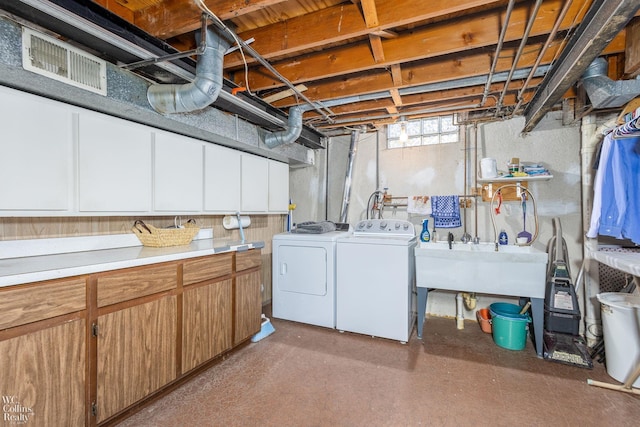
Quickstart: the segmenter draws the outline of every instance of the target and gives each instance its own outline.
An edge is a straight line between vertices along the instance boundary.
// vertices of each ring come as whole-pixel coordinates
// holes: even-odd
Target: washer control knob
[[[403,226],[403,228],[404,230],[408,230],[409,226],[406,222]]]
[[[373,225],[373,224],[370,220],[366,225],[367,229],[371,228]]]
[[[380,224],[380,228],[382,229],[386,229],[387,225],[387,222],[386,221],[382,221]]]
[[[398,230],[400,229],[400,223],[396,222],[395,225],[395,229]]]

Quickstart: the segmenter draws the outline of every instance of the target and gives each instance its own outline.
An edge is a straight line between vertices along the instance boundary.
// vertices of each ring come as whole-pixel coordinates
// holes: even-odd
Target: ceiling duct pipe
[[[162,114],[171,113],[185,113],[202,109],[211,104],[216,100],[223,86],[223,65],[224,55],[230,44],[213,31],[207,27],[204,43],[203,53],[199,55],[196,67],[196,75],[193,82],[182,84],[158,84],[150,86],[147,92],[147,97],[150,104],[155,110]]]
[[[285,130],[278,132],[273,132],[265,134],[265,144],[271,149],[280,145],[293,143],[300,135],[303,127],[302,123],[303,113],[306,109],[301,106],[294,106],[289,109],[288,124]]]
[[[621,107],[640,94],[640,80],[623,80],[613,81],[607,76],[608,66],[607,61],[601,57],[597,57],[589,66],[582,76],[582,83],[594,108],[610,108]]]

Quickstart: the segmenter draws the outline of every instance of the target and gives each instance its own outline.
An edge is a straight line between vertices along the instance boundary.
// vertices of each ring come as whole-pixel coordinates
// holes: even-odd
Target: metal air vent
[[[23,28],[23,49],[22,60],[24,69],[68,84],[106,96],[107,92],[106,85],[106,62],[71,46],[59,40],[33,31],[27,28]]]

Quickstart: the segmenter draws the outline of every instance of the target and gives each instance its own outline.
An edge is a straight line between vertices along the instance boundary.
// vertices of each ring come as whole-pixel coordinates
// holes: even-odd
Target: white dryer
[[[272,262],[272,317],[331,328],[336,328],[336,302],[335,297],[336,287],[336,243],[339,238],[348,236],[350,231],[335,231],[318,234],[281,233],[273,236]]]

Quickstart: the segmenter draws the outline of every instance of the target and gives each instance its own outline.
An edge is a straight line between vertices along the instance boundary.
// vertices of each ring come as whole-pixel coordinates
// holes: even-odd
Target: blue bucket
[[[521,307],[517,305],[508,303],[494,303],[489,306],[492,319],[492,333],[494,341],[498,346],[512,350],[521,350],[525,348],[527,335],[527,327],[531,320],[528,314],[520,314]]]

